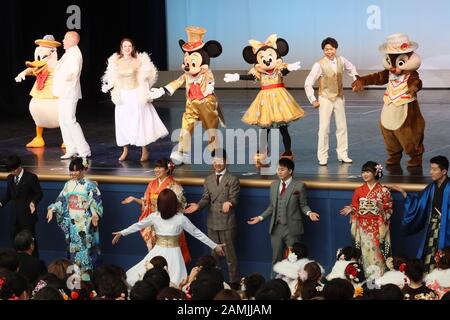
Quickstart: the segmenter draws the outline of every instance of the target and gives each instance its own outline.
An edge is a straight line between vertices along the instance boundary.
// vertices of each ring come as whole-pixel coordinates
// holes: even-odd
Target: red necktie
[[[286,183],[284,182],[282,182],[282,188],[280,193],[280,197],[282,197],[286,189]]]

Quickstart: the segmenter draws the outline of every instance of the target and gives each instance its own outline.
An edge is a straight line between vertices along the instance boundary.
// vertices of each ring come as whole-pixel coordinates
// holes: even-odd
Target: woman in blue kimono
[[[103,213],[103,209],[101,195],[96,182],[90,180],[84,177],[87,167],[87,163],[81,158],[76,158],[71,161],[69,167],[71,179],[65,183],[63,190],[60,193],[55,202],[48,207],[47,220],[50,223],[55,213],[58,225],[64,233],[66,242],[68,246],[68,254],[71,260],[81,269],[81,273],[92,269],[100,254],[98,226],[98,222]]]
[[[420,245],[417,252],[416,258],[423,261],[425,268],[425,273],[431,272],[435,266],[435,262],[434,258],[437,251],[442,249],[450,244],[450,216],[449,212],[450,206],[450,183],[448,183],[448,176],[449,160],[444,156],[436,156],[430,160],[430,173],[433,183],[429,184],[424,190],[417,195],[408,194],[401,188],[397,186],[391,186],[392,189],[401,192],[405,199],[404,204],[404,213],[402,219],[402,224],[408,234],[414,234],[423,231],[423,235],[420,240]]]

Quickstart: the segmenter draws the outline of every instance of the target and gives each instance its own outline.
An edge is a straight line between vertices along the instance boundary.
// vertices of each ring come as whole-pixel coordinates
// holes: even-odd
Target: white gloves
[[[164,88],[153,88],[149,90],[151,91],[150,92],[149,96],[151,100],[154,100],[159,98],[165,94],[165,92]]]
[[[240,76],[238,75],[240,74],[236,73],[232,74],[226,73],[224,79],[224,81],[228,83],[229,82],[234,82],[239,81]]]
[[[205,97],[212,94],[214,91],[214,84],[212,83],[208,83],[210,84],[207,84],[204,94]]]
[[[20,82],[24,81],[26,77],[26,72],[28,71],[24,70],[15,77],[15,81],[19,83]]]
[[[296,71],[300,69],[301,68],[300,61],[298,61],[291,64],[288,64],[287,67],[288,71]]]

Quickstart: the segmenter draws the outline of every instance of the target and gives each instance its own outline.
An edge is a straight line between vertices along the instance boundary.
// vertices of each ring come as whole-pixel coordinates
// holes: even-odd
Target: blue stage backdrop
[[[221,58],[211,60],[214,69],[249,69],[242,57],[242,50],[252,38],[262,41],[270,34],[275,33],[289,41],[290,52],[286,58],[287,62],[301,61],[303,69],[309,69],[322,54],[320,43],[326,36],[334,37],[340,42],[339,53],[348,58],[360,69],[380,69],[382,57],[377,48],[384,42],[387,35],[400,32],[407,33],[410,39],[419,43],[418,53],[423,57],[422,69],[450,69],[450,42],[443,36],[450,28],[450,20],[448,16],[450,9],[450,1],[444,0],[423,1],[407,0],[344,0],[340,1],[330,0],[229,0],[225,1],[197,0],[166,0],[167,35],[170,70],[179,70],[181,62],[181,53],[178,43],[179,38],[186,40],[185,27],[189,25],[198,25],[207,28],[206,40],[213,39],[220,41],[224,49]]]
[[[147,185],[99,184],[104,204],[104,216],[100,223],[100,232],[104,263],[112,263],[128,269],[142,259],[148,251],[138,233],[122,238],[118,245],[113,247],[111,243],[112,238],[111,233],[122,229],[137,221],[140,214],[139,206],[133,204],[125,206],[120,204],[121,200],[130,195],[141,197]],[[349,218],[340,216],[338,212],[345,205],[351,203],[352,191],[318,190],[308,190],[308,200],[312,209],[320,214],[320,222],[314,224],[308,220],[305,227],[304,241],[309,249],[312,259],[317,259],[329,272],[334,262],[337,249],[351,244]],[[241,188],[240,203],[237,210],[238,224],[237,252],[239,261],[240,273],[244,276],[254,272],[260,272],[268,279],[271,269],[271,252],[270,237],[268,233],[268,220],[252,227],[246,223],[249,218],[259,214],[268,206],[269,188]],[[65,257],[65,246],[62,232],[54,221],[47,225],[45,217],[47,206],[54,201],[64,185],[58,182],[42,182],[41,186],[45,195],[39,206],[39,221],[37,229],[41,257],[48,263],[57,258]],[[400,229],[400,219],[402,212],[400,199],[395,197],[395,212],[392,217],[391,228],[392,243],[394,255],[414,256],[418,237],[405,237]],[[9,232],[9,205],[4,208],[0,208],[0,247],[10,247]],[[187,234],[188,243],[194,263],[198,257],[209,253],[209,248]],[[186,196],[189,202],[200,200],[203,187],[185,186]],[[188,216],[202,231],[206,232],[206,211]],[[0,181],[0,195],[5,191],[5,181]]]

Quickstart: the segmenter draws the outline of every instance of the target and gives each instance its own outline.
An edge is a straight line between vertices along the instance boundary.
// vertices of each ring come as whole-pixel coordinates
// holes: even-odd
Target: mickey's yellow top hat
[[[206,29],[202,27],[192,26],[188,26],[185,30],[187,34],[188,40],[182,47],[184,51],[190,52],[195,51],[202,48],[205,44],[203,41],[204,34],[206,33]]]

